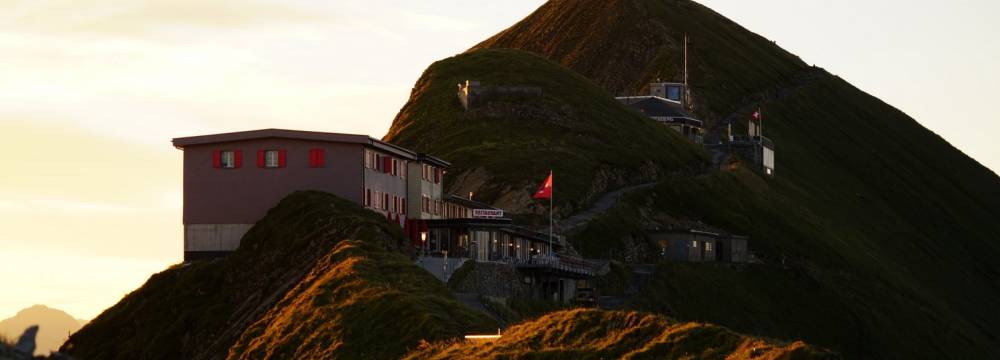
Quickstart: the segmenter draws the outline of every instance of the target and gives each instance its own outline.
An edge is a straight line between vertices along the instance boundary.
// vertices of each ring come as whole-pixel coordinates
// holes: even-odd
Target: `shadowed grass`
[[[444,342],[425,346],[409,354],[407,359],[438,359],[461,358],[498,359],[522,358],[529,359],[643,359],[647,358],[668,359],[697,358],[756,359],[829,359],[840,358],[834,353],[799,342],[786,343],[745,336],[718,326],[699,323],[679,323],[660,316],[637,312],[614,312],[586,309],[576,309],[551,313],[535,320],[516,325],[504,331],[501,338],[487,342]]]
[[[381,357],[399,356],[424,339],[433,341],[457,336],[467,331],[497,328],[490,318],[459,305],[433,277],[393,250],[402,239],[400,227],[386,223],[382,216],[333,195],[317,192],[297,192],[284,199],[248,232],[238,250],[227,258],[176,266],[152,276],[142,287],[131,293],[71,336],[62,348],[80,359],[190,359],[227,357],[287,358],[297,354],[346,357],[369,355]]]

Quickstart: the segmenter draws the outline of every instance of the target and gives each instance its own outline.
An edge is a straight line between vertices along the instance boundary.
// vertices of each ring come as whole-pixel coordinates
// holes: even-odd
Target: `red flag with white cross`
[[[534,199],[551,199],[552,196],[553,176],[552,172],[550,170],[550,174],[543,184],[540,187],[533,196]]]

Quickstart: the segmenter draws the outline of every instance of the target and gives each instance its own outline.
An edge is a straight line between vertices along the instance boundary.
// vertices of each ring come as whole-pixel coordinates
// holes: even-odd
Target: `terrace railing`
[[[536,269],[550,269],[588,276],[593,276],[593,271],[589,264],[583,261],[579,261],[572,259],[567,259],[558,257],[538,256],[533,256],[527,259],[511,258],[498,259],[497,262],[501,262],[509,264],[517,268]]]

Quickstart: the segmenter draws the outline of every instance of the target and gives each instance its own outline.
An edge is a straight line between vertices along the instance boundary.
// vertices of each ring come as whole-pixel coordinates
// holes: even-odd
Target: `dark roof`
[[[175,147],[181,149],[188,146],[212,144],[270,138],[276,138],[345,143],[353,143],[365,145],[380,149],[411,160],[421,157],[446,166],[451,165],[443,160],[427,155],[419,155],[413,151],[363,135],[306,131],[279,129],[262,129],[256,130],[175,138],[171,141]]]
[[[457,195],[449,194],[443,199],[447,202],[451,202],[463,206],[474,209],[481,209],[502,210],[484,203],[480,202],[471,200]]]
[[[618,97],[617,100],[639,111],[648,116],[653,117],[688,118],[695,119],[692,115],[683,110],[682,106],[679,102],[660,97],[650,96],[633,96],[629,97]]]
[[[430,228],[493,228],[519,237],[524,238],[538,242],[549,242],[548,234],[538,232],[521,226],[513,225],[512,220],[508,218],[455,218],[453,219],[439,219],[419,220],[425,223]],[[561,248],[561,244],[554,242],[554,247]]]
[[[704,235],[714,237],[718,237],[721,235],[718,233],[699,229],[687,228],[669,228],[667,229],[652,229],[647,231],[648,233],[653,234],[693,234]]]
[[[418,161],[427,163],[441,167],[450,167],[451,163],[444,160],[430,155],[420,153],[422,154],[418,154],[417,159]]]

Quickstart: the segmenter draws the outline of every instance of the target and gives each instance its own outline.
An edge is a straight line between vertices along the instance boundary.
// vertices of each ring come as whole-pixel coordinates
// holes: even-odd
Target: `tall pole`
[[[760,117],[758,125],[758,130],[759,134],[757,135],[761,137],[761,142],[763,142],[763,132],[762,130],[764,115],[762,108],[762,103],[758,108],[759,114],[760,112]]]
[[[684,72],[683,76],[684,84],[684,90],[682,106],[684,110],[688,110],[690,101],[689,100],[690,95],[688,73],[688,45],[689,39],[687,33],[685,33],[684,38]]]

